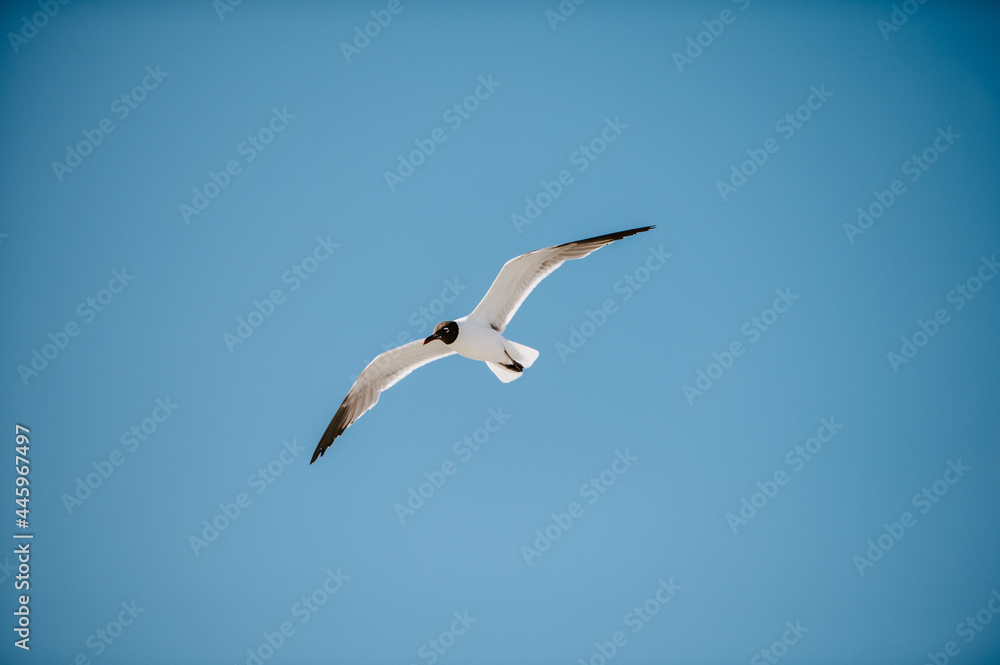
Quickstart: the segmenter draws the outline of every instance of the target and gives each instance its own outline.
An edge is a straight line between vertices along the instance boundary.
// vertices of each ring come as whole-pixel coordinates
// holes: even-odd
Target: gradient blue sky
[[[8,35],[0,58],[3,354],[2,411],[12,457],[15,422],[31,428],[31,654],[13,647],[13,540],[2,557],[3,663],[30,663],[247,663],[249,648],[273,663],[598,662],[614,643],[614,663],[758,663],[768,648],[788,663],[921,663],[950,648],[955,664],[988,663],[1000,657],[1000,620],[974,631],[965,617],[993,618],[1000,596],[998,348],[1000,280],[979,282],[998,252],[998,10],[989,4],[926,2],[891,33],[892,2],[585,3],[552,29],[557,2],[399,3],[390,23],[348,62],[341,48],[388,3],[243,2],[222,16],[203,0],[177,3],[69,3],[15,48]],[[657,230],[619,242],[550,276],[526,302],[505,334],[542,352],[524,378],[505,386],[480,364],[453,357],[425,367],[396,386],[312,467],[307,458],[355,377],[385,345],[428,334],[419,311],[455,299],[434,322],[470,312],[507,259],[540,247],[652,223]],[[573,180],[531,225],[511,222],[564,169]],[[279,302],[250,337],[230,351],[224,337],[278,288]],[[454,472],[402,525],[395,508],[442,466]],[[392,190],[384,174],[438,130],[435,150]],[[57,175],[52,165],[101,125],[113,127],[72,172]],[[233,161],[227,185],[188,221],[180,209]],[[18,372],[68,325],[76,333],[36,376]],[[4,34],[21,31],[40,4],[13,2],[0,12]],[[214,541],[194,552],[194,537],[239,499],[244,505]],[[889,362],[938,313],[945,321],[905,365]],[[844,229],[888,191],[893,203],[860,236]],[[120,463],[78,506],[65,499],[110,461]],[[493,85],[459,124],[447,112],[476,91],[482,77]],[[578,152],[617,120],[616,139],[592,160]],[[841,426],[816,454],[799,454],[827,419]],[[734,166],[755,172],[733,193],[719,195]],[[560,537],[536,558],[524,554],[546,528]],[[13,534],[14,471],[8,467],[3,493]],[[132,602],[143,611],[120,632],[115,624]],[[700,370],[719,377],[690,400]],[[689,38],[707,45],[679,68]],[[125,118],[121,100],[146,81]],[[610,300],[601,327],[583,325]],[[737,524],[743,499],[761,507]]]

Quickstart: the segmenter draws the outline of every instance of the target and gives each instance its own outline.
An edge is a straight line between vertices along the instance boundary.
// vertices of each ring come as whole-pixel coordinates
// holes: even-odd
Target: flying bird
[[[567,260],[580,259],[617,240],[656,228],[648,226],[604,235],[532,251],[510,260],[505,264],[484,297],[470,314],[455,320],[440,322],[426,339],[413,341],[380,354],[362,371],[335,414],[314,452],[310,464],[323,455],[335,439],[378,402],[381,392],[391,387],[414,370],[433,361],[456,353],[470,359],[483,361],[502,382],[508,383],[520,377],[525,369],[531,366],[540,355],[537,350],[506,339],[502,334],[519,307],[537,285]]]

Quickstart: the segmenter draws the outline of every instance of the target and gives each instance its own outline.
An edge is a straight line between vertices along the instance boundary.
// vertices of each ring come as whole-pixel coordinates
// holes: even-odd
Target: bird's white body
[[[516,363],[523,368],[529,368],[540,354],[537,350],[506,339],[490,325],[482,323],[470,315],[455,320],[460,333],[450,346],[451,350],[467,358],[486,362],[488,366],[501,381],[508,383],[522,376],[521,370],[510,370],[509,366]]]
[[[505,354],[505,346],[507,342],[502,335],[487,324],[483,324],[467,316],[454,320],[459,328],[459,334],[454,343],[451,344],[451,349],[460,355],[473,360],[506,364],[511,362]]]

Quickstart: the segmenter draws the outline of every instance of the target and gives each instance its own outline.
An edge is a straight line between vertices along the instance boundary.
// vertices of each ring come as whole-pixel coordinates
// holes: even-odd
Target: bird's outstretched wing
[[[567,260],[582,258],[616,240],[647,231],[656,227],[648,226],[604,235],[536,250],[509,260],[503,267],[486,294],[468,318],[490,325],[498,332],[502,332],[525,299],[538,284]]]
[[[419,339],[380,354],[363,370],[350,390],[331,421],[314,452],[310,464],[323,455],[334,439],[340,435],[353,423],[378,402],[381,392],[391,387],[414,370],[432,361],[454,354],[447,345],[441,344],[424,345],[423,340]]]

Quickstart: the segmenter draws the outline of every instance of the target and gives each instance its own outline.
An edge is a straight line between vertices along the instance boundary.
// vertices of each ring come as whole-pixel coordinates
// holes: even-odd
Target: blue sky
[[[30,655],[13,645],[17,540],[0,557],[6,635],[2,662],[380,663],[541,662],[928,662],[939,653],[960,664],[992,662],[1000,652],[1000,490],[997,486],[999,254],[997,9],[985,3],[601,3],[213,3],[7,3],[3,10],[0,268],[5,313],[1,410],[14,457],[14,424],[30,428],[30,529],[30,548]],[[427,365],[393,388],[313,466],[307,458],[355,377],[378,352],[471,311],[507,259],[541,247],[644,225],[658,227],[561,267],[530,296],[504,334],[542,353],[523,378],[505,386],[481,365],[456,357]],[[16,471],[7,471],[4,494],[12,512]]]

